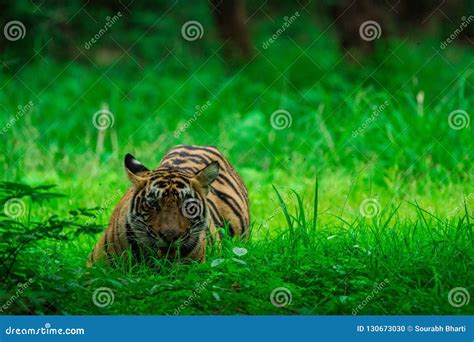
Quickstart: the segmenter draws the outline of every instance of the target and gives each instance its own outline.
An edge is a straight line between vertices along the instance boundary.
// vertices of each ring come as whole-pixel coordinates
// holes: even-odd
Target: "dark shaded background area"
[[[365,52],[373,51],[373,43],[359,39],[359,26],[369,18],[383,24],[383,39],[395,36],[416,38],[425,35],[441,38],[450,34],[468,14],[474,12],[474,2],[466,0],[418,1],[400,0],[372,1],[368,0],[276,1],[229,1],[217,0],[196,2],[150,1],[49,1],[2,1],[0,3],[0,26],[4,26],[10,18],[20,18],[29,31],[25,38],[14,44],[5,40],[0,40],[1,55],[4,69],[13,70],[35,55],[35,51],[62,59],[74,58],[79,50],[104,63],[108,63],[119,55],[125,53],[145,64],[166,56],[167,50],[183,42],[176,29],[176,24],[192,18],[201,22],[206,28],[214,27],[212,34],[203,41],[193,53],[200,54],[220,43],[225,42],[224,55],[249,59],[261,46],[255,43],[254,30],[263,21],[272,22],[275,18],[299,10],[313,17],[315,27],[333,26],[341,49],[358,48]],[[104,19],[119,12],[124,16],[102,40],[100,46],[93,47],[90,51],[84,49],[84,43],[97,32]],[[459,44],[473,44],[474,25],[470,25],[456,38]],[[167,15],[174,3],[179,7],[179,11],[173,10],[173,16]],[[134,42],[147,33],[139,45]],[[152,25],[161,17],[160,25]],[[80,60],[86,60],[84,56]]]

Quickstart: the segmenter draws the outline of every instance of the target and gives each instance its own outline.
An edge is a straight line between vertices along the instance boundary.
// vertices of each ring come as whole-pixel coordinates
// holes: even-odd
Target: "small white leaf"
[[[246,262],[242,260],[236,258],[232,258],[232,260],[236,262],[241,264],[246,265]]]
[[[211,262],[211,267],[216,267],[223,263],[226,260],[224,259],[216,259]]]
[[[248,252],[246,248],[240,247],[234,247],[233,249],[233,253],[240,257],[241,256],[246,255]]]
[[[215,291],[213,291],[212,294],[214,298],[218,301],[221,301],[220,295]]]

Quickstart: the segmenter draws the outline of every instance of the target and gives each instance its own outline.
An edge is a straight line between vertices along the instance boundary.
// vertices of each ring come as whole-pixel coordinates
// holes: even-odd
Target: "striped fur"
[[[115,255],[129,255],[123,251],[130,249],[135,257],[146,257],[151,254],[170,258],[181,257],[204,261],[207,236],[211,235],[213,241],[220,239],[215,228],[228,226],[230,235],[247,237],[249,225],[249,207],[247,191],[242,179],[217,148],[210,146],[188,146],[180,145],[173,148],[164,156],[156,170],[151,171],[129,154],[125,158],[125,167],[129,178],[133,184],[114,209],[109,225],[97,243],[90,257],[89,266],[96,260],[106,259]]]

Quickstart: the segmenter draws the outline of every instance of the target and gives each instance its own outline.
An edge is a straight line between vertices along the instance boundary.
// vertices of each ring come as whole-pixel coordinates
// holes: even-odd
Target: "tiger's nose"
[[[174,229],[165,229],[159,232],[159,234],[160,238],[167,243],[170,244],[178,240],[179,236],[179,231]]]

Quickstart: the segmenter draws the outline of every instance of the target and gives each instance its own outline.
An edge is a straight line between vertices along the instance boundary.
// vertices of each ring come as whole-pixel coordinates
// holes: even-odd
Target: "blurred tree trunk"
[[[2,1],[0,1],[0,15],[1,13],[0,20],[0,27],[2,30],[2,32],[0,34],[2,35],[2,39],[0,39],[0,52],[3,51],[4,51],[6,45],[6,41],[3,36],[3,31],[4,27],[7,22],[6,17],[7,17],[5,14],[7,7],[6,3]],[[0,68],[3,67],[0,63]],[[3,62],[1,59],[0,61],[1,62]]]
[[[363,39],[360,31],[363,24],[374,20],[380,27],[380,39],[385,39],[394,33],[404,36],[409,36],[418,31],[427,34],[435,35],[443,30],[443,24],[448,26],[444,29],[449,32],[458,26],[462,21],[461,16],[467,17],[466,7],[462,0],[446,0],[434,2],[430,0],[391,0],[378,2],[371,0],[337,0],[327,5],[327,9],[337,29],[343,49],[348,50],[355,48],[366,53],[372,52],[376,39]],[[460,37],[468,37],[469,32],[466,28]]]
[[[374,21],[380,24],[390,24],[389,16],[384,10],[384,3],[378,4],[370,0],[357,0],[355,1],[344,0],[340,1],[337,1],[334,6],[330,6],[330,13],[333,20],[336,20],[335,24],[337,28],[342,48],[348,50],[355,47],[364,52],[372,52],[374,43],[373,40],[362,39],[359,30],[363,23],[369,21]],[[386,25],[384,25],[384,33],[386,34],[387,29]]]
[[[224,52],[227,57],[241,56],[248,59],[253,55],[253,48],[246,23],[246,11],[244,3],[242,0],[211,0],[212,12],[220,37],[224,42]]]

